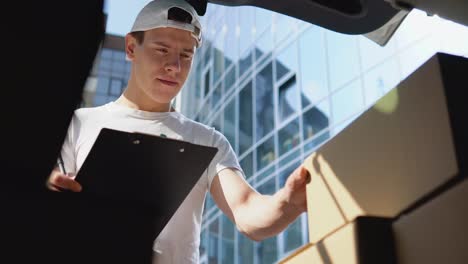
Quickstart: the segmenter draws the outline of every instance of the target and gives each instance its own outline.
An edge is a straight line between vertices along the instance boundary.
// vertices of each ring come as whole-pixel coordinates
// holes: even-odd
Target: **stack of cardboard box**
[[[468,155],[468,130],[464,124],[464,113],[468,113],[468,100],[462,97],[468,82],[464,72],[468,72],[468,59],[445,54],[436,54],[406,79],[377,102],[350,125],[311,155],[304,163],[313,177],[307,187],[309,243],[284,259],[279,263],[332,263],[336,264],[401,263],[468,263],[468,246],[462,242],[468,234],[468,201],[468,183],[466,170]]]

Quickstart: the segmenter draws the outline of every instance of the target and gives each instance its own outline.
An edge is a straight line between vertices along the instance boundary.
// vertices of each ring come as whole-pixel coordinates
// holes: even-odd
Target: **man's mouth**
[[[170,81],[171,80],[162,79],[158,78],[159,81],[164,84],[170,86],[177,86],[178,84],[178,82]]]

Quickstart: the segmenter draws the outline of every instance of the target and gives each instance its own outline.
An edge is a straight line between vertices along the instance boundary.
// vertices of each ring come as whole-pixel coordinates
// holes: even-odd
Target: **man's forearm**
[[[273,195],[262,195],[258,194],[251,197],[247,203],[242,208],[238,208],[235,217],[236,224],[239,230],[250,238],[257,241],[273,236],[279,233],[283,230],[299,216],[304,211],[292,205],[287,201],[284,189],[281,189]]]

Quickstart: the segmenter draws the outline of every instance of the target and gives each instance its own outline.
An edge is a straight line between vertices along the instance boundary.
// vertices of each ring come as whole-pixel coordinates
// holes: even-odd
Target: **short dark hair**
[[[146,32],[142,31],[134,31],[136,32],[131,32],[130,35],[134,37],[137,41],[138,44],[142,44],[144,40],[144,33]]]

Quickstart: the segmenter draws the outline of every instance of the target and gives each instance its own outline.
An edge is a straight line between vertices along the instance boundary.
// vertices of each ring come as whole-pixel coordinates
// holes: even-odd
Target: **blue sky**
[[[107,33],[118,35],[126,35],[130,30],[134,20],[137,15],[138,11],[150,0],[105,0],[105,11],[108,15],[108,19],[106,25],[106,29]]]

